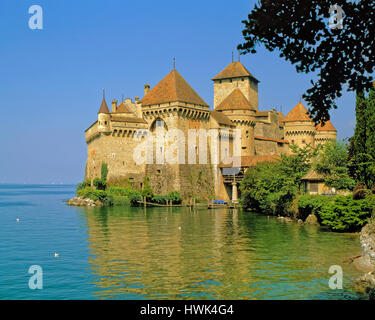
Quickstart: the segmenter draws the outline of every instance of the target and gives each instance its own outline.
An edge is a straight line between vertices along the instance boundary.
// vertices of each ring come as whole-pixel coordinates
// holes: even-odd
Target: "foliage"
[[[243,207],[249,210],[256,211],[260,211],[267,214],[279,214],[283,215],[288,214],[293,200],[301,189],[301,178],[307,173],[311,166],[310,160],[316,153],[315,149],[308,146],[301,148],[292,145],[292,155],[288,156],[282,155],[280,161],[272,163],[266,162],[260,163],[255,167],[250,167],[247,171],[240,185],[241,195],[241,202]]]
[[[113,196],[113,206],[128,206],[130,205],[130,201],[129,197],[125,196]]]
[[[348,165],[348,156],[347,147],[344,142],[332,141],[328,141],[323,147],[320,151],[318,155],[314,166],[316,171],[324,176],[324,182],[328,187],[332,187],[338,190],[350,190],[355,186],[355,181],[349,176]]]
[[[131,206],[139,206],[140,204],[141,203],[138,203],[143,201],[142,195],[139,191],[135,190],[134,190],[130,192],[128,196],[130,203]]]
[[[108,171],[108,166],[107,164],[103,162],[101,166],[101,180],[105,182],[107,181]]]
[[[76,188],[76,192],[77,191],[81,190],[87,187],[90,187],[91,185],[90,181],[86,180],[84,181],[83,182],[78,184]]]
[[[144,198],[145,196],[147,200],[150,200],[153,196],[153,191],[150,185],[149,179],[150,178],[146,176],[144,179],[143,188],[141,194]]]
[[[309,214],[314,213],[318,218],[321,224],[327,226],[330,230],[339,232],[346,231],[346,232],[357,231],[368,222],[367,221],[371,216],[375,207],[375,195],[370,195],[360,200],[353,199],[352,196],[338,196],[330,197],[319,195],[304,195],[298,198],[298,207],[302,219],[306,218]]]
[[[110,206],[113,205],[113,196],[108,194],[106,191],[94,189],[90,187],[87,187],[78,191],[77,192],[77,196],[84,198],[88,198],[94,201],[95,201],[99,200],[102,204],[106,206]]]
[[[319,212],[322,207],[329,201],[333,201],[331,200],[333,199],[326,196],[320,195],[310,195],[306,194],[298,197],[298,209],[299,213],[298,217],[303,220],[305,220],[310,214],[314,214],[319,217]]]
[[[103,180],[98,178],[95,178],[93,181],[93,185],[99,190],[105,191],[106,189],[106,181]]]
[[[375,1],[352,1],[338,0],[334,2],[330,0],[284,0],[282,1],[257,1],[247,20],[243,21],[244,25],[243,34],[244,42],[237,47],[243,54],[256,52],[256,46],[261,43],[270,51],[276,50],[280,52],[280,56],[291,63],[296,65],[297,72],[309,73],[313,72],[318,73],[318,81],[312,82],[312,86],[303,97],[311,107],[311,113],[316,120],[329,120],[329,109],[336,108],[335,99],[341,96],[344,84],[348,84],[348,90],[360,92],[364,89],[370,89],[375,63],[373,56],[375,49],[373,21],[375,21]],[[343,10],[344,18],[343,29],[328,27],[329,9],[334,4],[339,5]]]
[[[365,199],[370,192],[367,189],[363,188],[361,189],[356,189],[353,193],[352,197],[354,200],[358,200]]]
[[[111,186],[107,188],[108,193],[113,195],[116,196],[129,196],[130,193],[134,191],[134,188],[130,187],[121,187]]]
[[[334,200],[328,202],[319,210],[318,214],[322,224],[327,226],[334,231],[357,231],[367,223],[368,218],[370,218],[374,208],[375,202],[373,196],[360,200],[355,200],[350,196],[336,196]]]
[[[153,195],[151,202],[159,204],[167,204],[168,201],[172,201],[172,204],[179,204],[182,202],[182,198],[181,197],[180,192],[176,191],[172,191],[167,195]]]

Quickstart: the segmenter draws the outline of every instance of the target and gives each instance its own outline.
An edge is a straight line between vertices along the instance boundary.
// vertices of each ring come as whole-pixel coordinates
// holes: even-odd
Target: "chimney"
[[[144,87],[144,96],[145,96],[149,93],[150,89],[150,85],[149,84],[145,84]]]
[[[114,99],[113,101],[112,99],[112,111],[110,112],[117,112],[117,105],[118,101]]]

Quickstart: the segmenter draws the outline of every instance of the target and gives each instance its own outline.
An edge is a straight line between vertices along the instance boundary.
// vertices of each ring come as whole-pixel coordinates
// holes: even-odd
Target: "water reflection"
[[[351,298],[355,297],[350,290],[351,279],[358,274],[351,265],[343,265],[344,258],[357,254],[360,250],[358,235],[336,234],[325,232],[314,226],[301,226],[295,223],[285,223],[276,219],[229,209],[211,210],[193,210],[186,208],[152,208],[146,210],[142,208],[92,208],[82,211],[87,220],[89,248],[92,254],[89,261],[92,271],[92,280],[96,288],[95,296],[99,298],[134,299],[269,299]],[[328,268],[334,264],[341,264],[344,270],[346,290],[332,292],[327,285],[329,277]]]

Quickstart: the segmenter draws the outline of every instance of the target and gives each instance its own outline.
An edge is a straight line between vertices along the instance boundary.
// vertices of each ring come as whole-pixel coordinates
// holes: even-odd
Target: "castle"
[[[236,202],[239,196],[238,186],[247,168],[263,161],[274,161],[282,154],[289,154],[289,144],[295,144],[301,147],[308,144],[314,146],[336,138],[337,131],[329,120],[324,126],[314,124],[306,109],[300,101],[286,116],[274,109],[260,112],[258,104],[258,89],[259,81],[238,61],[234,61],[212,79],[214,88],[213,111],[209,106],[193,89],[175,68],[153,88],[144,84],[144,98],[127,99],[118,104],[118,100],[113,100],[109,111],[104,95],[98,114],[98,119],[84,132],[88,148],[88,157],[85,172],[85,179],[90,180],[101,176],[101,163],[106,163],[109,169],[108,180],[114,182],[128,181],[136,188],[142,189],[146,176],[155,194],[164,194],[176,190],[180,191],[184,199],[194,198],[209,199],[217,199]],[[137,164],[134,159],[134,152],[144,138],[150,132],[157,141],[156,130],[161,129],[165,132],[176,128],[180,130],[188,137],[188,131],[217,129],[221,139],[227,139],[228,144],[218,146],[220,158],[217,163],[210,162],[210,155],[206,164],[202,164],[198,161],[187,161],[189,154],[178,155],[187,160],[177,163],[160,163],[156,162]],[[229,157],[234,158],[234,131],[240,132],[240,165],[236,167],[223,160]],[[195,140],[194,158],[198,160],[200,155],[200,144]],[[163,153],[166,146],[161,145],[160,150],[154,150],[153,157],[158,153]],[[184,141],[188,150],[188,138]]]

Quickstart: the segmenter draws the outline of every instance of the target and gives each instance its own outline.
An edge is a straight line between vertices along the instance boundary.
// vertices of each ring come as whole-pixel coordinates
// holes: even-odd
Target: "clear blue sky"
[[[0,183],[75,183],[82,180],[86,158],[86,145],[83,131],[96,119],[101,100],[102,88],[106,89],[107,103],[114,98],[143,96],[143,84],[149,83],[153,86],[171,71],[173,55],[176,57],[176,69],[211,107],[213,103],[213,85],[210,79],[231,62],[231,53],[241,41],[242,20],[246,18],[255,1],[244,0],[228,1],[220,0],[188,1],[164,0],[154,1],[94,0],[86,1],[60,0],[0,0],[0,102],[1,112],[0,139]],[[260,81],[260,110],[282,107],[284,115],[299,102],[299,98],[310,85],[311,75],[297,74],[294,67],[280,58],[277,53],[270,53],[261,47],[257,54],[242,56],[241,61]],[[349,137],[353,134],[355,99],[354,93],[346,93],[337,101],[339,109],[331,112],[331,118],[339,133],[339,138]],[[42,6],[44,13],[44,30],[32,30],[28,28],[29,7],[36,4]]]

